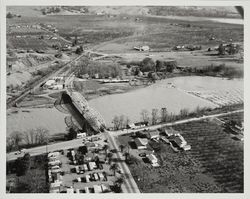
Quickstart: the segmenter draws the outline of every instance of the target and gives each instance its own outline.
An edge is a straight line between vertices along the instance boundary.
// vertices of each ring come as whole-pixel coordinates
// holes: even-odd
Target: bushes
[[[26,174],[27,170],[30,169],[31,159],[30,161],[30,156],[27,152],[22,158],[18,158],[15,163],[16,167],[16,172],[17,176],[21,176],[25,174]]]
[[[143,72],[155,71],[156,67],[155,69],[155,63],[152,58],[147,57],[143,59],[141,63],[140,70]]]
[[[156,63],[156,71],[161,71],[168,72],[172,73],[175,68],[176,70],[177,65],[177,62],[175,61],[163,61],[157,60]]]
[[[242,78],[244,74],[243,70],[241,70],[231,67],[226,67],[226,65],[225,64],[215,65],[211,64],[211,65],[202,68],[200,67],[189,68],[185,68],[186,72],[194,73],[196,74],[203,75],[214,76],[218,76],[218,75],[222,77],[237,78]]]

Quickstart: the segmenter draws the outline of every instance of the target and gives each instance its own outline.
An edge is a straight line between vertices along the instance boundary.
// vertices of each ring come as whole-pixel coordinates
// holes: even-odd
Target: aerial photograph
[[[244,8],[238,6],[88,6],[42,5],[44,6],[6,6],[6,13],[6,183],[4,188],[7,195],[14,193],[69,193],[73,194],[100,193],[244,193]]]

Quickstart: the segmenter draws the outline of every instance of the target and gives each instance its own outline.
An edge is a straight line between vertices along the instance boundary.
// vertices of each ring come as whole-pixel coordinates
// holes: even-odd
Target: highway
[[[137,131],[146,130],[146,129],[151,130],[155,130],[163,127],[172,126],[176,125],[190,122],[199,121],[207,119],[215,118],[217,117],[224,116],[236,113],[244,112],[244,109],[240,109],[240,110],[231,111],[229,112],[216,114],[203,116],[201,117],[197,117],[186,119],[180,120],[173,122],[164,123],[150,126],[148,126],[136,129],[127,129],[115,131],[111,131],[109,132],[111,136],[117,136],[130,133]]]
[[[116,142],[113,136],[112,137],[109,131],[107,131],[104,133],[106,138],[108,139],[110,148],[113,149],[117,149],[117,153],[114,153],[114,157],[117,161],[116,162],[121,169],[125,177],[124,180],[124,184],[122,184],[122,189],[124,193],[140,193],[140,191],[126,163],[125,162],[123,155],[119,150],[119,147],[118,147]]]
[[[179,124],[187,123],[189,122],[198,121],[211,118],[228,115],[235,113],[237,113],[244,112],[243,108],[242,110],[238,110],[225,113],[216,114],[212,115],[204,116],[196,118],[192,118],[188,119],[180,120],[173,122],[149,126],[134,130],[130,129],[114,131],[106,131],[106,134],[108,134],[107,138],[111,141],[110,143],[114,142],[113,146],[118,150],[119,150],[118,146],[115,144],[114,137],[124,134],[130,133],[136,131],[148,129],[150,130],[154,130],[162,127],[173,126]],[[48,151],[52,151],[64,149],[67,149],[80,146],[82,145],[82,140],[80,139],[76,139],[74,140],[66,141],[57,143],[49,144],[47,149]],[[38,147],[30,148],[25,151],[28,153],[32,156],[39,155],[45,153],[46,153],[46,146],[40,146]],[[22,154],[16,156],[14,152],[9,152],[11,153],[7,153],[7,159],[8,161],[17,159],[17,158],[22,156]]]

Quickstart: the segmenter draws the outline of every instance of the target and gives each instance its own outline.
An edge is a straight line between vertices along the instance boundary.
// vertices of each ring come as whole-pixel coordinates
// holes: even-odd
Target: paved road
[[[228,115],[235,113],[244,112],[243,108],[242,110],[230,111],[232,112],[216,114],[197,118],[193,118],[181,120],[169,123],[162,124],[141,128],[136,130],[142,130],[146,129],[155,130],[155,129],[167,126],[171,126],[179,124],[181,124],[193,121],[198,121],[210,118]],[[82,145],[82,140],[80,139],[75,139],[77,140],[66,141],[58,143],[56,143],[48,145],[48,151],[53,151],[63,149],[68,149],[73,147],[77,147]],[[36,147],[27,149],[27,151],[32,156],[41,154],[46,152],[46,146],[38,146],[40,147]],[[112,141],[114,136],[116,136],[124,134],[133,132],[134,130],[128,129],[128,130],[121,131],[123,130],[115,131],[108,131],[109,138],[110,140],[112,136]],[[12,153],[7,153],[7,160],[14,160],[21,156],[23,155],[15,155],[14,152],[10,152]],[[114,146],[118,149],[117,145],[115,143]]]
[[[110,132],[108,131],[105,132],[106,139],[108,139],[110,148],[113,149],[117,149],[118,152],[116,153],[114,153],[114,158],[116,158],[118,166],[120,167],[124,175],[125,176],[126,176],[124,180],[124,184],[122,184],[122,189],[124,193],[140,193],[140,191],[128,167],[124,160],[123,154],[119,151],[119,147],[118,147],[116,142],[113,136],[110,136]]]
[[[148,129],[151,130],[156,130],[156,129],[168,126],[172,126],[185,123],[191,122],[198,121],[206,119],[219,117],[222,116],[231,115],[229,114],[244,112],[244,109],[240,109],[242,110],[237,110],[225,113],[222,113],[210,115],[199,117],[198,117],[187,119],[180,120],[173,122],[166,123],[155,125],[145,127],[136,129],[128,129],[116,131],[110,131],[110,135],[115,136],[121,135],[124,134],[131,133],[136,131]]]

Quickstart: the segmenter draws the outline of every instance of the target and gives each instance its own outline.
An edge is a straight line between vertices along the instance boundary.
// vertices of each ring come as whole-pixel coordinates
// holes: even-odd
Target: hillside
[[[7,11],[15,14],[19,14],[23,16],[42,16],[42,12],[45,10],[50,10],[49,14],[63,15],[86,14],[99,14],[120,15],[118,14],[127,15],[148,15],[169,16],[189,16],[212,17],[218,17],[235,18],[239,18],[240,16],[235,8],[230,6],[224,7],[196,6],[46,6],[48,7],[42,6],[36,6],[38,7],[32,6],[27,7],[17,6],[8,6]],[[53,10],[58,10],[54,13]]]

